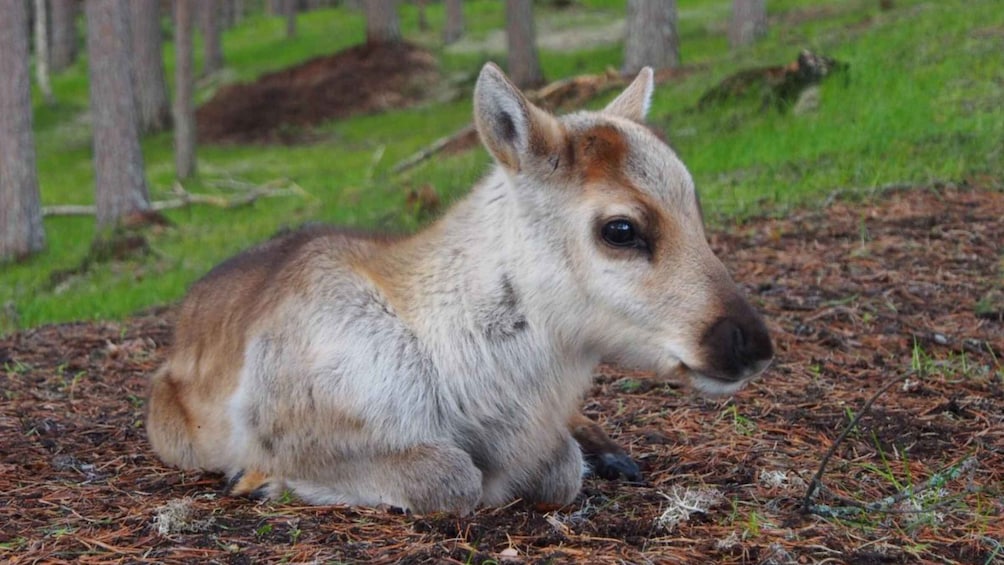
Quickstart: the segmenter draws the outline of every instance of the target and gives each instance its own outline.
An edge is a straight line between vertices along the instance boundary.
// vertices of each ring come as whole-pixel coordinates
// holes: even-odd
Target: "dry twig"
[[[294,182],[283,179],[270,182],[253,188],[247,192],[238,196],[230,197],[191,193],[184,189],[180,182],[175,182],[172,191],[177,198],[151,202],[149,211],[156,212],[187,207],[191,205],[207,205],[227,209],[249,205],[259,199],[290,196],[303,196],[308,194],[305,190]],[[55,205],[42,207],[43,216],[74,216],[95,215],[97,210],[95,205]],[[280,188],[281,184],[288,185]]]

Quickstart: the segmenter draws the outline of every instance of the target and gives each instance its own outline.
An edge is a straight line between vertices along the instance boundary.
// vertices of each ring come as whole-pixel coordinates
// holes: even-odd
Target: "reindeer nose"
[[[731,304],[729,314],[718,319],[708,330],[704,338],[705,347],[709,354],[711,367],[716,371],[718,378],[736,381],[750,377],[765,368],[773,355],[773,346],[763,319],[745,302]]]

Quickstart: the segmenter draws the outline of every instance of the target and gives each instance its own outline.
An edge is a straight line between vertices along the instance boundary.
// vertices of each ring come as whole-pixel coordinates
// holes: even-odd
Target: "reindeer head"
[[[767,366],[773,354],[771,341],[762,319],[743,296],[707,243],[699,200],[691,176],[674,152],[643,125],[654,84],[652,69],[644,68],[631,85],[601,112],[582,112],[557,118],[531,104],[494,64],[487,64],[480,74],[475,93],[475,121],[482,141],[509,178],[518,206],[522,244],[537,265],[525,265],[537,294],[554,305],[554,322],[601,356],[664,373],[685,367],[697,389],[709,393],[732,393]]]

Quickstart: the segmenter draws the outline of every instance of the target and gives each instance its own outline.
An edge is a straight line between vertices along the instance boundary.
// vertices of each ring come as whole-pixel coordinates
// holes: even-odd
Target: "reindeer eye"
[[[617,219],[606,223],[601,230],[601,234],[604,241],[609,244],[616,247],[643,247],[644,243],[639,238],[636,230],[634,226],[630,221],[622,219]]]

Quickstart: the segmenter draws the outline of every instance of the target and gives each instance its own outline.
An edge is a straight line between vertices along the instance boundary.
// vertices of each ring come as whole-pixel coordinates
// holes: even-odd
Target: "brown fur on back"
[[[204,428],[229,427],[226,416],[225,401],[236,388],[248,337],[258,325],[269,318],[290,289],[305,288],[308,270],[298,268],[320,253],[345,247],[350,242],[356,246],[391,240],[395,237],[320,225],[312,225],[276,236],[219,264],[192,286],[180,309],[175,331],[175,341],[166,364],[152,379],[150,405],[174,406],[173,410],[151,410],[148,414],[151,441],[167,460],[179,466],[223,470],[226,451],[209,439],[226,434],[203,433]]]

